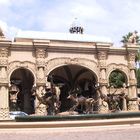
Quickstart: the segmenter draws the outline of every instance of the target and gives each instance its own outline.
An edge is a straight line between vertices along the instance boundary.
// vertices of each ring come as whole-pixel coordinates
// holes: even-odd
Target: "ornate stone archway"
[[[14,84],[15,88],[16,86],[18,90],[17,94],[14,94],[11,92],[12,90],[9,91],[9,107],[10,111],[15,111],[20,110],[18,111],[23,111],[29,114],[33,114],[34,112],[35,107],[34,105],[34,101],[35,99],[33,95],[32,94],[31,90],[35,82],[35,77],[31,70],[27,67],[23,67],[23,64],[22,67],[16,67],[16,69],[12,69],[11,74],[9,76],[9,89],[11,89]],[[15,103],[14,107],[15,106],[13,109],[13,103],[14,105]],[[11,85],[12,83],[12,86],[10,86]]]
[[[34,79],[34,83],[36,83],[36,72],[35,67],[36,67],[34,63],[27,61],[22,62],[20,61],[14,61],[10,63],[9,62],[8,68],[8,72],[7,70],[8,76],[8,81],[10,81],[10,77],[13,71],[19,68],[24,68],[29,70],[30,72],[31,70],[32,75],[33,73]]]
[[[49,60],[46,64],[45,75],[47,75],[54,69],[61,66],[66,65],[74,64],[77,65],[82,66],[89,69],[90,70],[96,75],[97,81],[99,80],[99,76],[97,75],[99,75],[99,71],[97,65],[98,64],[94,61],[88,59],[82,58],[70,58],[64,57],[62,58],[56,58]]]
[[[127,82],[128,84],[129,82],[129,70],[127,66],[123,64],[118,64],[112,63],[113,64],[109,64],[107,67],[107,80],[109,84],[109,77],[112,71],[116,70],[120,70],[121,71],[125,74]]]
[[[62,111],[66,111],[69,107],[72,104],[67,99],[69,91],[79,88],[80,94],[78,95],[81,95],[85,97],[92,97],[94,96],[97,100],[98,96],[94,88],[94,94],[92,93],[93,89],[91,89],[89,90],[88,86],[91,85],[93,85],[89,88],[93,88],[92,86],[96,84],[98,81],[97,65],[96,62],[88,60],[89,59],[83,59],[77,58],[73,59],[67,58],[56,58],[47,62],[46,69],[46,74],[44,74],[48,76],[53,75],[54,79],[54,83],[59,85],[59,83],[63,83],[63,79],[65,84],[62,84],[63,85],[61,88],[60,94],[61,96],[61,105],[60,110]],[[77,80],[75,78],[76,75],[82,71],[80,70],[86,70],[84,74],[82,72],[81,74],[81,78],[80,75],[78,76]],[[60,81],[56,80],[58,78],[62,78],[62,82],[60,79]],[[55,80],[57,81],[58,83],[56,83]],[[88,92],[90,91],[91,93]],[[95,72],[96,70],[96,74]],[[77,82],[75,82],[76,80]],[[70,82],[70,86],[69,84]],[[63,90],[62,88],[63,86]],[[65,91],[64,89],[65,87]],[[83,80],[85,81],[82,81]]]

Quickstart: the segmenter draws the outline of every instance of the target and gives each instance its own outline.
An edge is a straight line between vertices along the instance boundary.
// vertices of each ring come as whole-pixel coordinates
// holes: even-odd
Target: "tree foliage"
[[[130,36],[134,35],[133,34],[133,32],[129,32],[129,33],[123,36],[121,42],[124,43],[128,43],[129,41]],[[138,36],[136,36],[136,43],[139,43],[140,41],[140,37]],[[136,31],[135,30],[135,32],[136,32]]]
[[[110,85],[112,85],[116,88],[122,87],[123,85],[124,82],[125,84],[125,77],[123,73],[117,70],[113,71],[110,75],[109,80]]]

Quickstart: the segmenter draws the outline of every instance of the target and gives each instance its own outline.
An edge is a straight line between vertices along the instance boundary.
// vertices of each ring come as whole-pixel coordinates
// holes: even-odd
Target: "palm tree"
[[[133,32],[130,32],[121,38],[124,38],[120,41],[123,43],[128,43],[129,42],[129,38],[133,35]],[[136,39],[136,40],[137,45],[140,41],[140,38],[137,34]],[[137,31],[133,31],[136,33],[137,33]]]
[[[121,38],[124,38],[120,41],[123,43],[128,43],[128,41],[129,37],[132,35],[132,32],[129,32],[129,33]]]
[[[136,75],[137,79],[138,87],[140,87],[140,50],[138,50],[138,53],[137,51],[135,59],[136,67]],[[130,32],[129,33],[121,38],[124,38],[120,41],[123,43],[128,43],[129,41],[130,36],[134,33]],[[140,37],[138,36],[136,36],[136,43],[139,44],[140,44]],[[135,31],[136,33],[138,32],[136,31]]]

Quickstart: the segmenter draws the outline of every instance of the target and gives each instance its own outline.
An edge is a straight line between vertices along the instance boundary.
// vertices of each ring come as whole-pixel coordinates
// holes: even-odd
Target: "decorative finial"
[[[77,19],[78,18],[75,18],[73,23],[72,24],[72,25],[69,30],[70,33],[83,34],[84,29],[82,29],[84,28],[79,25],[81,24],[78,24]]]

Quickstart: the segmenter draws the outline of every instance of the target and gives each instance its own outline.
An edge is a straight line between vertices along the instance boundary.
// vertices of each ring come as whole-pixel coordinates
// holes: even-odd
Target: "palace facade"
[[[110,39],[101,37],[97,37],[90,35],[83,34],[57,33],[51,33],[31,31],[20,31],[14,39],[15,41],[9,40],[2,36],[0,39],[0,119],[9,119],[10,103],[10,91],[9,91],[12,81],[18,86],[19,92],[17,96],[17,101],[18,109],[25,112],[29,114],[33,114],[42,115],[46,114],[46,108],[42,103],[39,107],[37,104],[38,101],[32,94],[31,90],[34,84],[39,95],[41,94],[44,87],[48,86],[50,82],[47,77],[52,74],[54,78],[54,84],[60,88],[61,111],[65,111],[69,108],[69,104],[67,98],[68,94],[67,92],[69,88],[78,88],[86,93],[86,87],[88,91],[88,89],[90,84],[96,85],[96,84],[100,85],[103,93],[108,95],[109,77],[112,72],[116,70],[122,72],[125,76],[125,84],[128,85],[127,92],[129,97],[137,97],[137,84],[135,72],[135,57],[138,49],[137,45],[132,43],[124,44],[124,46],[119,48],[118,47],[114,47]],[[127,111],[135,111],[139,110],[138,105],[135,101],[129,101],[129,103],[125,103],[122,108],[122,110]],[[108,112],[108,106],[103,104],[99,99],[98,106],[98,112]],[[96,92],[92,94],[96,99],[99,95],[98,96]],[[87,93],[89,97],[91,93]]]

